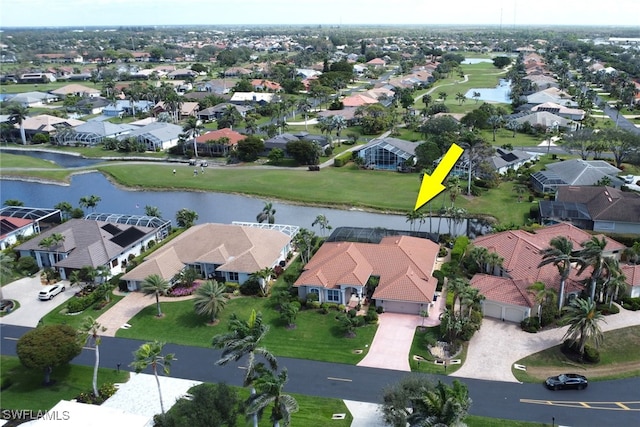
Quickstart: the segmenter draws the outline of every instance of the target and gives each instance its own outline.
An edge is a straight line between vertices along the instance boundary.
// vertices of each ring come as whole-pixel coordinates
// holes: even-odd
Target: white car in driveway
[[[65,290],[64,286],[60,284],[56,284],[54,285],[49,285],[45,287],[39,292],[38,297],[41,300],[51,300],[57,295]]]

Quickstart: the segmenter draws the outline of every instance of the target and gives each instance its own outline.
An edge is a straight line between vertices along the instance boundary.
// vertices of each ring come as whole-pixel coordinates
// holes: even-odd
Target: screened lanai
[[[171,221],[152,216],[123,214],[105,213],[91,213],[84,218],[90,220],[108,222],[145,227],[158,228],[160,237],[162,238],[166,237],[169,233],[171,226]]]
[[[374,139],[359,150],[358,155],[364,160],[363,164],[368,168],[373,169],[396,170],[405,166],[407,161],[415,157],[415,153],[416,143],[388,137],[389,138]]]

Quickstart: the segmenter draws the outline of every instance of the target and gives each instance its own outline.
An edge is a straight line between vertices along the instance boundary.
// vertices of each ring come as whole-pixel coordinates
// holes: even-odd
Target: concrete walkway
[[[141,292],[127,292],[125,297],[112,306],[112,307],[96,319],[107,330],[101,335],[106,336],[114,337],[118,330],[124,326],[128,325],[127,322],[146,307],[150,305],[155,305],[155,297],[145,295]],[[176,302],[191,299],[195,296],[191,295],[182,297],[172,297],[160,296],[160,302]],[[114,294],[118,294],[120,291],[114,291]]]
[[[470,341],[466,360],[463,366],[450,376],[509,382],[517,382],[511,371],[512,365],[519,360],[527,356],[562,343],[562,339],[569,326],[547,330],[533,334],[522,331],[518,324],[485,318],[480,329]],[[640,311],[630,311],[621,309],[619,314],[606,316],[600,327],[603,332],[627,327],[640,325]]]
[[[379,325],[368,353],[357,365],[368,367],[405,371],[410,372],[409,358],[411,345],[417,326],[435,326],[440,323],[439,316],[447,299],[439,297],[429,311],[429,317],[425,318],[415,315],[392,313],[384,313],[379,316]]]

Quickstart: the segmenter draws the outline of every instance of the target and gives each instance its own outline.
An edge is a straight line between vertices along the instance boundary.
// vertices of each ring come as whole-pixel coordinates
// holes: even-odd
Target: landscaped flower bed
[[[195,281],[192,285],[188,286],[177,285],[169,291],[168,296],[173,297],[180,297],[192,295],[201,285],[203,283],[200,281]]]

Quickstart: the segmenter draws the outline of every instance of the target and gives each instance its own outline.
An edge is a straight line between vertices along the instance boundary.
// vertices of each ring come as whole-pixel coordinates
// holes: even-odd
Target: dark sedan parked
[[[548,388],[552,390],[569,389],[576,389],[580,390],[586,388],[588,385],[588,381],[586,377],[578,374],[562,374],[557,376],[553,376],[546,379],[545,384]]]

